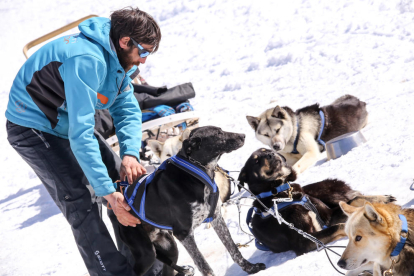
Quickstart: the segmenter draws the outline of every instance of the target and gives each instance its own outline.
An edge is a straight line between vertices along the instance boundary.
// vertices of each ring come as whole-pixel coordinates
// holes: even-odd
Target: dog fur
[[[382,276],[384,270],[388,270],[391,266],[391,260],[390,255],[400,239],[402,223],[397,214],[402,214],[406,217],[408,224],[408,235],[406,243],[403,249],[399,255],[391,258],[397,261],[393,269],[393,276],[410,276],[414,271],[414,239],[412,230],[414,225],[414,209],[403,209],[399,206],[394,204],[366,203],[361,207],[354,207],[349,205],[344,202],[340,202],[340,206],[345,214],[349,217],[345,227],[345,231],[350,240],[338,264],[342,269],[350,270],[345,274],[349,276],[358,275],[365,270],[372,270],[374,276]]]
[[[301,173],[309,167],[315,164],[320,157],[322,147],[316,142],[321,125],[321,119],[319,114],[319,110],[323,110],[325,117],[325,124],[321,139],[326,142],[334,138],[349,132],[360,130],[367,124],[368,116],[366,109],[366,103],[351,95],[344,95],[336,100],[330,105],[319,107],[319,103],[298,110],[294,112],[288,106],[282,107],[278,106],[267,110],[258,117],[247,116],[248,123],[255,130],[256,138],[263,143],[276,151],[280,152],[287,160],[288,164],[298,173]],[[297,147],[298,154],[293,154],[294,142],[298,132],[297,123],[298,119],[300,131]]]
[[[293,190],[292,194],[293,199],[300,200],[305,193],[318,211],[327,228],[322,230],[316,219],[316,214],[306,209],[301,205],[290,205],[279,212],[285,220],[315,237],[324,243],[329,243],[346,236],[344,231],[346,216],[339,207],[339,201],[345,201],[354,206],[361,206],[366,200],[374,202],[389,202],[395,199],[389,196],[365,196],[349,187],[345,182],[334,179],[327,179],[322,181],[302,187],[298,184],[291,184]],[[296,181],[296,173],[286,162],[283,156],[272,150],[263,148],[253,152],[240,172],[239,179],[241,184],[247,183],[251,192],[256,195],[269,191],[273,191],[273,198],[289,197],[287,191],[277,193],[275,188],[288,181]],[[259,216],[254,216],[251,223],[253,233],[257,239],[269,247],[273,252],[277,253],[292,250],[298,255],[317,249],[316,245],[285,225],[280,223],[273,216],[263,219]],[[274,205],[270,197],[260,200],[269,208]],[[264,208],[256,200],[252,205],[264,212]]]
[[[179,135],[169,138],[165,142],[161,142],[157,140],[147,140],[147,144],[151,149],[151,150],[160,160],[162,162],[174,155],[176,155],[182,147],[182,142],[189,137],[189,135],[192,129],[188,128]],[[215,181],[217,185],[220,192],[220,198],[223,204],[230,198],[231,194],[231,183],[229,179],[224,175],[220,172],[215,172]]]
[[[146,204],[154,204],[146,207],[146,211],[151,211],[161,216],[169,217],[173,226],[173,231],[161,230],[144,222],[136,227],[127,227],[120,225],[120,236],[125,243],[130,248],[135,260],[134,272],[138,275],[143,275],[152,265],[156,257],[164,263],[163,275],[173,275],[173,269],[166,265],[170,263],[176,264],[178,257],[178,250],[172,234],[183,244],[202,275],[214,275],[213,271],[197,247],[194,238],[194,229],[199,226],[209,216],[210,207],[208,199],[210,195],[210,189],[200,182],[194,177],[172,164],[168,163],[166,169],[156,174],[146,191]],[[199,127],[191,132],[188,139],[183,141],[183,146],[179,153],[186,158],[190,158],[212,178],[214,177],[214,171],[221,154],[228,153],[241,147],[244,143],[244,134],[225,132],[215,126]],[[211,223],[215,231],[235,262],[247,273],[255,273],[266,268],[264,264],[252,264],[245,260],[234,243],[223,219],[220,213],[220,208],[215,208],[214,219]],[[218,207],[222,202],[218,200]],[[131,214],[136,215],[132,210]]]

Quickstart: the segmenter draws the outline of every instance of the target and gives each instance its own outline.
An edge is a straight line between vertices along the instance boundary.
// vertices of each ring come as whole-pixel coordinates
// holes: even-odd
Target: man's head
[[[153,53],[158,50],[161,37],[161,32],[158,25],[150,15],[136,8],[129,7],[115,11],[111,15],[111,26],[110,37],[115,46],[120,63],[126,72],[134,65],[138,66],[141,63],[145,63],[147,56],[138,53],[147,51]]]

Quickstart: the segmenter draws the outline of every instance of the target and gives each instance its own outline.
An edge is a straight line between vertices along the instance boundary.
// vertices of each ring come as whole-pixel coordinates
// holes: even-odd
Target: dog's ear
[[[203,140],[199,137],[189,137],[189,138],[183,141],[183,148],[186,154],[186,155],[190,155],[194,149],[195,150],[200,149],[201,146],[201,142]]]
[[[162,157],[161,156],[161,153],[163,149],[164,143],[157,140],[147,140],[147,144],[158,158]]]
[[[247,174],[246,169],[247,168],[243,167],[240,172],[238,179],[240,185],[244,186],[246,181],[247,181]],[[239,191],[242,189],[240,188],[242,187],[238,186]]]
[[[184,140],[188,139],[191,132],[191,129],[188,128],[184,130],[179,139],[180,141],[184,141]]]
[[[282,108],[280,106],[276,106],[273,111],[271,116],[279,119],[286,119],[287,117],[287,112]]]
[[[339,205],[342,210],[348,217],[357,210],[357,208],[347,204],[348,203],[346,203],[342,201],[341,202],[340,200]]]
[[[250,116],[246,116],[246,118],[249,124],[253,129],[254,130],[256,131],[260,122],[260,119],[257,117]]]
[[[293,168],[291,168],[291,172],[287,177],[285,180],[286,181],[292,182],[296,180],[297,178],[297,174]]]
[[[377,222],[381,224],[383,223],[383,220],[381,215],[377,212],[372,204],[368,202],[366,202],[364,208],[365,208],[364,212],[364,216],[369,220],[373,222]]]

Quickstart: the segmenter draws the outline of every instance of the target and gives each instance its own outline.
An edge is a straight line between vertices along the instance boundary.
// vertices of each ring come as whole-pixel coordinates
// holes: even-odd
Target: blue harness
[[[212,222],[219,195],[218,188],[214,180],[210,179],[206,172],[185,159],[176,155],[166,160],[152,173],[141,177],[135,185],[129,185],[125,182],[121,182],[121,186],[125,186],[124,195],[126,201],[131,208],[139,218],[141,220],[158,228],[168,230],[173,230],[173,227],[169,225],[164,225],[153,221],[147,218],[145,210],[146,191],[148,186],[152,181],[156,174],[165,170],[168,163],[170,163],[181,169],[195,177],[212,190],[211,191],[209,200],[210,206],[210,210],[208,218],[203,221],[206,222]],[[142,185],[146,185],[140,199],[136,198],[138,191]],[[136,200],[140,200],[138,211],[134,206]],[[133,188],[134,189],[130,197],[127,190]]]
[[[402,228],[401,232],[406,234],[400,236],[400,240],[391,254],[391,257],[398,256],[402,250],[404,246],[407,239],[408,231],[408,224],[405,216],[401,214],[400,213],[399,217],[402,222]]]
[[[277,203],[278,212],[291,205],[295,204],[304,206],[308,210],[313,211],[316,215],[318,222],[323,229],[327,228],[323,221],[320,217],[318,212],[316,208],[309,199],[305,194],[300,200],[294,200],[290,202],[281,202]],[[273,217],[270,212],[263,213],[260,209],[255,207],[251,207],[248,212],[246,218],[246,223],[251,233],[254,235],[251,226],[250,228],[250,223],[254,215],[259,215],[262,219],[266,219],[270,217]],[[259,250],[266,251],[271,251],[271,249],[255,237],[255,245]],[[290,184],[286,183],[276,188],[277,193],[279,193],[287,190],[290,188]],[[255,196],[260,199],[270,197],[274,195],[270,190],[269,192],[265,192]],[[274,205],[270,208],[274,213]],[[255,213],[253,216],[253,212]]]
[[[321,139],[321,136],[323,132],[325,124],[325,119],[324,112],[321,110],[319,110],[319,114],[321,118],[321,127],[316,141],[323,147],[322,152],[325,151],[326,146],[325,142]],[[294,154],[299,154],[299,152],[297,150],[297,145],[299,140],[300,130],[299,121],[297,118],[297,133],[296,137],[294,141],[293,149],[291,153]]]

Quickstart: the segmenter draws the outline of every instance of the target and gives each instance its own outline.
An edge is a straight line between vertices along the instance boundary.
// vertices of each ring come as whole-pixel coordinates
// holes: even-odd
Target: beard
[[[140,64],[135,64],[133,61],[132,53],[133,49],[133,47],[128,48],[130,49],[126,49],[120,48],[117,52],[117,54],[120,64],[126,72],[134,65],[138,65],[137,66]]]

